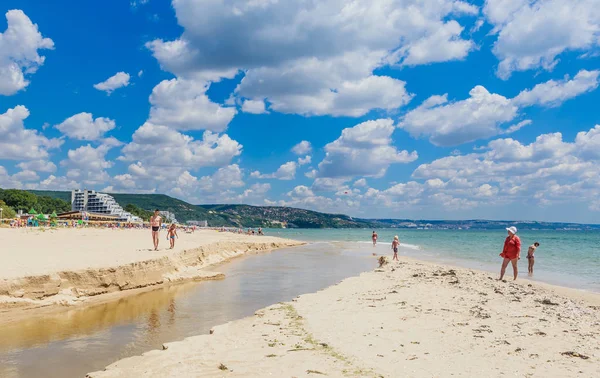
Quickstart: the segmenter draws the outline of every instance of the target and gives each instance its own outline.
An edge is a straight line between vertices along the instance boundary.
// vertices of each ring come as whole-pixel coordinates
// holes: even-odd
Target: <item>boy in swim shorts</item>
[[[533,274],[534,259],[534,255],[535,251],[540,244],[539,242],[535,242],[533,245],[529,246],[527,255],[528,263],[528,270],[529,274]]]
[[[169,228],[167,232],[167,238],[170,242],[170,249],[173,249],[175,245],[175,240],[176,236],[178,239],[178,235],[176,229],[176,225],[173,223],[172,223]]]
[[[399,244],[400,244],[398,236],[395,236],[393,241],[392,244],[392,249],[394,253],[393,258],[393,260],[399,260],[398,257],[397,253],[398,253]]]

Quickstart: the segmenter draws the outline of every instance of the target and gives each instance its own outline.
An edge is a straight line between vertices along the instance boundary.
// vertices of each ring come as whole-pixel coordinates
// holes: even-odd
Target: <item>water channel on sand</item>
[[[88,372],[100,370],[119,359],[161,347],[162,343],[180,340],[186,337],[208,333],[213,326],[251,315],[258,309],[283,301],[288,301],[300,294],[318,291],[351,276],[373,269],[377,262],[370,256],[373,251],[354,243],[318,243],[305,246],[242,257],[211,269],[222,272],[227,276],[224,280],[181,284],[126,297],[109,303],[66,311],[40,318],[32,318],[0,326],[0,377],[83,377]]]

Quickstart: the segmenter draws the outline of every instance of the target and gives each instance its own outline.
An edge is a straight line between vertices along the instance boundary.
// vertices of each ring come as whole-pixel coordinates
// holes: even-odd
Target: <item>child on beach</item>
[[[167,238],[170,242],[170,249],[173,249],[175,245],[175,240],[176,236],[178,239],[177,229],[176,231],[176,226],[173,222],[173,224],[171,224],[167,232]]]
[[[528,263],[528,271],[530,275],[533,274],[534,259],[534,255],[535,251],[540,244],[539,242],[535,242],[533,245],[529,246],[527,255]]]
[[[398,236],[395,236],[393,241],[392,244],[392,249],[394,253],[393,258],[393,260],[398,260],[398,254],[397,256],[399,246],[400,244]]]

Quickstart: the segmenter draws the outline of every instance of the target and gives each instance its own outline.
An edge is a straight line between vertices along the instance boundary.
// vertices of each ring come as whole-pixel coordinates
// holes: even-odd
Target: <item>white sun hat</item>
[[[516,234],[517,232],[517,228],[515,226],[511,226],[505,229],[513,234]]]

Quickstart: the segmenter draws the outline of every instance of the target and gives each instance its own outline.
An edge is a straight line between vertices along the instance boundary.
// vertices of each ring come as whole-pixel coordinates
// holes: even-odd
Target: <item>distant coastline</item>
[[[162,194],[141,194],[107,193],[113,196],[117,203],[124,208],[132,207],[142,212],[152,211],[157,208],[163,211],[174,214],[177,220],[182,223],[193,221],[206,221],[209,227],[270,228],[299,228],[316,229],[323,228],[344,229],[377,228],[410,229],[488,230],[503,229],[509,226],[515,226],[521,230],[564,230],[583,231],[600,230],[600,224],[590,224],[571,222],[556,222],[513,220],[490,220],[480,219],[460,220],[394,219],[385,218],[381,219],[352,217],[344,214],[332,214],[297,208],[276,206],[255,206],[240,204],[218,204],[196,205]],[[32,193],[40,198],[50,198],[60,200],[68,204],[71,199],[71,192],[63,191],[44,191],[30,190],[26,192]]]

